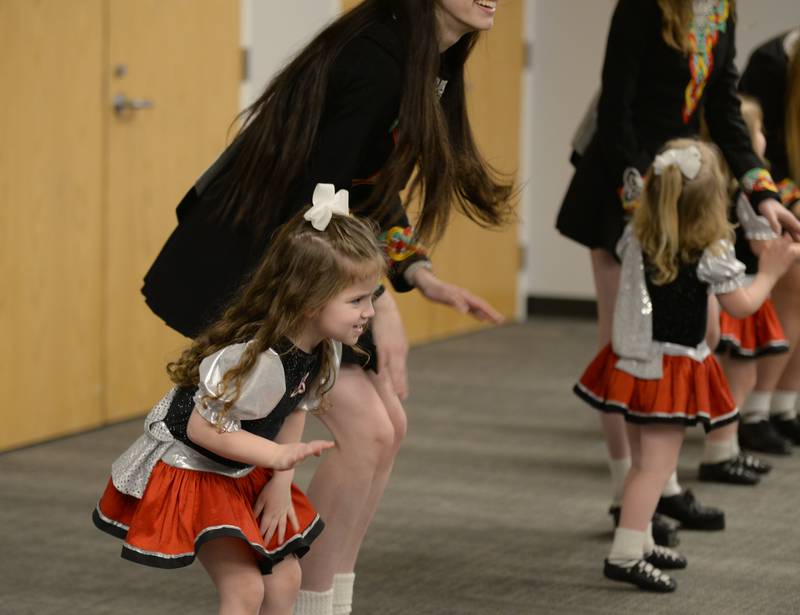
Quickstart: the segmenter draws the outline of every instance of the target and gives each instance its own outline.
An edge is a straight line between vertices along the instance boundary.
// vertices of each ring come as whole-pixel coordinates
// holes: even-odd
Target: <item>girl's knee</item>
[[[258,573],[239,575],[219,587],[221,612],[248,612],[257,613],[264,600],[264,586]]]
[[[293,556],[289,556],[274,567],[271,574],[263,576],[263,601],[265,605],[292,605],[295,601],[300,589],[302,575],[298,559]]]

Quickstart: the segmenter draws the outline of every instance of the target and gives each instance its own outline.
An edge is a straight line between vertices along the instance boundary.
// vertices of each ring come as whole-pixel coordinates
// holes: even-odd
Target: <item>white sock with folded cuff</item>
[[[772,395],[769,414],[781,420],[794,420],[797,416],[796,404],[798,396],[798,391],[775,390]]]
[[[662,491],[662,497],[669,497],[673,496],[678,495],[682,492],[682,489],[678,482],[677,473],[673,472],[668,479]]]
[[[333,588],[323,592],[317,592],[302,590],[299,592],[293,611],[294,615],[332,615],[333,611]]]
[[[353,592],[354,586],[355,573],[339,573],[334,575],[333,582],[333,615],[349,615],[352,611]]]
[[[738,454],[738,440],[735,434],[730,439],[722,441],[717,441],[706,438],[704,444],[704,448],[702,458],[702,463],[712,464],[721,463],[735,458]]]
[[[769,419],[772,391],[753,391],[746,398],[740,410],[740,419],[743,424],[752,424],[767,420]]]
[[[618,527],[615,531],[612,546],[608,558],[609,563],[619,566],[628,567],[632,566],[644,557],[647,532]]]

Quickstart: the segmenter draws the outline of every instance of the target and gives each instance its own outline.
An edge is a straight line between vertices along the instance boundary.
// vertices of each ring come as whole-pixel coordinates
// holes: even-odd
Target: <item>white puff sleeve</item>
[[[233,390],[226,391],[224,396],[220,396],[220,388],[224,375],[238,364],[245,349],[251,342],[230,345],[203,359],[199,367],[200,375],[198,390],[194,395],[195,407],[202,417],[213,424],[219,424],[221,429],[226,432],[240,431],[242,420],[251,420],[263,418],[273,410],[285,393],[285,375],[282,363],[277,353],[272,348],[260,354],[254,367],[242,383],[240,396],[221,421],[219,420],[226,400],[233,396]]]
[[[698,265],[697,272],[698,278],[709,285],[709,292],[715,294],[722,294],[731,292],[743,286],[745,274],[745,265],[736,259],[734,247],[728,240],[720,240],[715,246],[706,249],[703,254]]]

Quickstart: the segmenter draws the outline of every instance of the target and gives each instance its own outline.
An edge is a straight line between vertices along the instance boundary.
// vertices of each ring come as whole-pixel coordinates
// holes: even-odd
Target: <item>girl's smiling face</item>
[[[320,339],[333,339],[347,345],[354,345],[366,328],[370,318],[375,314],[372,302],[377,283],[376,279],[371,276],[352,284],[333,297],[311,321],[310,326],[314,333],[314,337]]]

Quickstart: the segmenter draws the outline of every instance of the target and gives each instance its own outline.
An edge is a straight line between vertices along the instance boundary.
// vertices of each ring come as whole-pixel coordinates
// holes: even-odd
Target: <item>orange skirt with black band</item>
[[[627,421],[640,424],[673,424],[689,426],[701,423],[707,432],[737,420],[738,413],[720,365],[712,354],[701,362],[686,356],[663,355],[663,377],[656,380],[640,379],[615,367],[618,359],[608,344],[590,364],[574,388],[574,392],[590,405],[602,411],[622,413]]]
[[[249,544],[255,555],[262,574],[269,574],[273,566],[289,555],[303,556],[325,526],[304,494],[292,483],[291,494],[293,505],[300,527],[295,529],[288,524],[284,541],[278,542],[277,531],[268,544],[264,542],[253,507],[260,492],[273,475],[271,470],[257,468],[239,479],[209,472],[182,469],[158,462],[153,470],[141,500],[118,491],[110,480],[93,514],[94,523],[100,529],[123,540],[122,557],[138,563],[160,568],[176,568],[189,565],[194,561],[198,549],[207,541],[223,537],[239,538]]]
[[[715,352],[723,354],[729,353],[732,358],[743,359],[752,359],[769,354],[785,352],[789,350],[789,346],[771,300],[767,299],[755,313],[745,318],[739,319],[734,318],[722,310],[720,314],[720,341]]]

